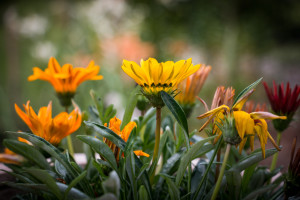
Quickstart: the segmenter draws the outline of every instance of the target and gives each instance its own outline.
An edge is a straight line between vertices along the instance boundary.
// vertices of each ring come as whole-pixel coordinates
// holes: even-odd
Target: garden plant
[[[296,138],[290,147],[280,146],[280,139],[300,104],[300,88],[297,84],[293,90],[288,83],[284,91],[284,84],[277,86],[274,82],[273,91],[267,84],[263,83],[273,111],[267,112],[265,108],[248,100],[260,85],[262,78],[258,77],[256,81],[250,83],[240,92],[231,87],[220,86],[209,90],[215,91],[213,100],[210,107],[198,94],[205,85],[205,80],[215,68],[201,64],[193,64],[192,59],[160,62],[153,58],[141,60],[140,65],[133,61],[124,60],[121,69],[136,82],[136,87],[130,90],[122,120],[116,117],[117,109],[112,105],[105,105],[100,97],[91,88],[90,97],[94,102],[86,112],[73,100],[78,86],[89,80],[104,82],[107,77],[101,75],[100,67],[92,61],[85,67],[74,67],[70,64],[60,65],[56,59],[51,56],[47,68],[33,67],[33,74],[28,77],[28,81],[48,81],[53,87],[61,105],[61,112],[53,117],[51,99],[48,105],[38,109],[31,106],[29,100],[22,106],[15,104],[15,111],[22,121],[27,125],[31,132],[12,130],[3,133],[6,137],[3,142],[5,150],[0,156],[0,161],[10,169],[5,172],[15,177],[15,182],[4,182],[0,184],[26,191],[15,196],[16,199],[125,199],[144,200],[167,199],[177,200],[182,199],[190,200],[203,199],[242,199],[246,200],[259,199],[298,199],[300,194],[300,148],[296,150]],[[82,166],[76,162],[71,134],[83,126],[76,138],[85,147],[83,151],[88,161]],[[277,157],[282,148],[290,148],[291,154],[288,173],[281,173],[277,163]],[[192,110],[197,109],[196,102],[204,107],[206,112],[198,116],[198,130],[190,130],[188,124]],[[278,134],[274,140],[269,132],[268,121],[272,121]],[[273,156],[271,167],[260,166],[260,161]],[[139,109],[141,114],[134,118],[133,113],[135,109]],[[268,141],[272,143],[273,148],[265,149]],[[62,145],[62,140],[67,140],[67,145]]]

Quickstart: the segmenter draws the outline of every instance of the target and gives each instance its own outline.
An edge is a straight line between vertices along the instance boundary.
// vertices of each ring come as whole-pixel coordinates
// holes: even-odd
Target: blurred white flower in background
[[[53,56],[54,57],[56,56],[57,50],[55,46],[51,42],[47,41],[43,42],[39,42],[32,48],[31,53],[32,57],[42,60],[46,62],[50,59],[49,58]]]
[[[22,36],[31,38],[45,34],[47,28],[48,22],[48,20],[44,17],[40,15],[34,14],[23,18],[21,18],[19,22],[20,23],[19,30],[19,31]]]

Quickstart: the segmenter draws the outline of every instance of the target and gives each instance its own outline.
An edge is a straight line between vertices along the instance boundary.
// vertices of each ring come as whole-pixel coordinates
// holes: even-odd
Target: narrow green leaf
[[[51,191],[58,199],[62,199],[62,195],[57,185],[56,186],[56,181],[51,177],[47,171],[39,169],[26,169],[24,170],[30,173],[30,174],[40,181],[48,186]]]
[[[150,176],[153,172],[154,174],[154,171],[158,162],[159,159],[163,149],[166,143],[167,139],[169,135],[168,136],[168,132],[170,132],[170,130],[168,127],[165,132],[163,134],[160,140],[159,149],[157,157],[153,162],[149,170],[149,174]]]
[[[8,174],[17,178],[18,180],[19,178],[19,181],[26,183],[35,183],[27,177],[20,174],[19,174],[12,172],[4,170],[0,170],[1,171],[2,171]]]
[[[32,146],[20,141],[16,140],[9,139],[5,139],[3,143],[4,145],[5,146],[12,151],[20,155],[33,162],[41,168],[44,169],[50,170],[50,166],[49,165],[42,153],[41,153],[36,149]]]
[[[176,185],[179,186],[181,182],[188,165],[192,160],[198,153],[201,149],[204,144],[212,139],[216,137],[217,136],[212,136],[200,141],[192,146],[182,157],[179,168],[177,172],[176,179]]]
[[[255,164],[251,166],[246,169],[245,169],[242,180],[242,189],[243,193],[246,192],[246,188],[247,188],[253,174],[257,165],[258,164]]]
[[[135,166],[134,157],[134,153],[131,151],[126,158],[126,169],[131,185],[133,199],[136,200],[138,199],[137,181],[137,180],[135,176]]]
[[[141,89],[140,86],[137,86],[131,93],[129,98],[129,102],[128,100],[125,111],[122,122],[120,129],[121,127],[121,131],[125,126],[126,125],[130,122],[132,115],[137,103],[137,99],[139,99],[135,96],[137,95],[139,90]]]
[[[126,145],[125,141],[116,134],[113,131],[106,127],[93,122],[84,122],[86,125],[94,129],[96,133],[100,134],[101,136],[106,138],[112,142],[117,146],[123,151],[125,150]],[[152,199],[152,193],[149,178],[147,173],[146,172],[142,175],[141,179],[143,182],[148,194],[150,199]],[[140,169],[143,165],[141,161],[134,154],[135,160],[135,164],[136,162],[137,169]]]
[[[228,184],[227,185],[229,193],[229,197],[230,195],[232,199],[238,200],[239,198],[241,186],[242,179],[240,173],[241,172],[236,171],[233,171],[226,173],[226,179]]]
[[[64,198],[62,199],[67,199],[69,193],[72,188],[80,181],[86,176],[87,172],[88,171],[85,171],[83,172],[75,179],[69,184],[67,189],[66,189],[64,193]]]
[[[114,155],[110,148],[102,141],[91,136],[81,135],[80,135],[76,137],[85,143],[86,143],[91,146],[94,150],[94,151],[98,153],[105,158],[105,159],[116,172],[118,172],[118,169],[116,160]]]
[[[161,176],[165,179],[168,185],[169,194],[171,198],[171,200],[180,200],[180,192],[178,187],[177,186],[170,178],[163,174],[158,174]]]
[[[257,80],[256,81],[248,86],[243,90],[239,94],[235,99],[233,105],[234,106],[241,97],[245,94],[252,89],[253,89],[260,83],[263,78],[261,78]]]
[[[74,179],[79,175],[77,171],[70,164],[68,158],[67,160],[67,156],[62,153],[55,147],[51,144],[42,138],[37,136],[30,133],[20,132],[5,132],[19,137],[21,137],[29,141],[35,146],[42,149],[52,156],[52,157],[56,159],[65,167],[68,172],[68,175],[70,175],[70,178]],[[92,196],[95,194],[94,193],[86,178],[79,183],[81,189],[87,194]]]
[[[253,165],[263,160],[265,160],[264,159],[261,152],[257,152],[253,154],[251,154],[242,160],[240,161],[235,165],[231,168],[230,167],[229,171],[236,171],[240,172]],[[278,152],[277,149],[273,148],[271,149],[266,150],[266,157],[264,158],[267,158],[271,156],[277,152]]]
[[[89,127],[93,129],[94,129],[95,132],[99,134],[103,137],[104,137],[109,140],[116,145],[122,150],[124,151],[125,149],[126,144],[124,140],[119,136],[111,130],[108,128],[102,125],[98,124],[94,122],[85,121],[84,123]]]
[[[180,106],[174,99],[174,98],[169,95],[169,94],[163,91],[162,90],[161,95],[162,99],[167,107],[168,107],[170,111],[171,111],[175,118],[181,126],[182,126],[186,133],[187,134],[189,133],[188,126],[185,114],[183,110]]]
[[[249,194],[244,198],[242,199],[245,200],[251,200],[255,199],[260,195],[269,191],[275,188],[277,186],[275,185],[266,185],[268,186],[264,186],[258,189],[257,189]]]

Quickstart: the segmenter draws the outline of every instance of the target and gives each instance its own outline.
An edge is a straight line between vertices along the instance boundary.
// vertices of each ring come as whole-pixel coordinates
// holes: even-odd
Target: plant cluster
[[[280,173],[280,168],[276,168],[276,156],[273,162],[271,168],[260,166],[259,162],[281,151],[280,139],[275,142],[268,130],[267,120],[288,120],[292,117],[299,105],[299,86],[292,92],[288,85],[285,99],[287,109],[275,110],[278,106],[285,107],[278,99],[273,107],[274,114],[265,111],[264,106],[254,106],[253,102],[246,103],[248,99],[262,79],[256,81],[248,86],[235,97],[235,90],[231,87],[226,89],[222,86],[217,88],[210,110],[204,100],[198,97],[208,111],[197,118],[200,119],[209,118],[198,131],[205,131],[207,137],[200,137],[197,130],[189,131],[188,120],[191,112],[194,108],[196,98],[212,67],[199,64],[194,66],[191,59],[176,62],[170,61],[159,63],[155,58],[150,58],[139,65],[132,61],[124,60],[122,68],[138,85],[130,94],[122,121],[116,117],[117,110],[112,105],[106,106],[92,89],[90,95],[94,102],[87,112],[82,112],[73,100],[77,87],[86,80],[102,80],[102,76],[98,75],[100,68],[92,62],[85,68],[74,67],[70,64],[66,64],[61,67],[55,58],[51,58],[47,69],[34,68],[34,74],[29,77],[29,81],[40,79],[51,83],[64,110],[52,119],[52,102],[46,107],[42,107],[36,114],[29,101],[24,105],[24,111],[15,104],[15,108],[17,113],[30,129],[32,133],[20,132],[5,132],[9,138],[2,141],[6,148],[4,153],[0,154],[0,161],[12,170],[6,172],[16,178],[16,182],[3,182],[2,184],[24,190],[28,193],[15,195],[19,199],[144,199],[193,199],[274,199],[295,198],[299,195],[300,157],[299,149],[295,155],[295,141],[292,149],[289,170],[287,174]],[[81,126],[86,130],[76,137],[85,147],[86,163],[83,167],[77,163],[70,135]],[[131,118],[136,107],[141,110],[142,115],[135,119]],[[268,138],[275,148],[265,149]],[[63,138],[67,139],[68,149],[60,143]],[[257,137],[262,148],[257,148],[254,144]],[[285,123],[277,123],[285,126],[281,132],[289,125]],[[69,109],[73,104],[74,110],[69,113]],[[279,96],[283,93],[280,89]],[[268,92],[269,97],[273,96]]]

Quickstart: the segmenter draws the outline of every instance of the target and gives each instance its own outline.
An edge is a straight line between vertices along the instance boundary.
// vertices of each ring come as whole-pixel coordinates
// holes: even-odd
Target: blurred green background
[[[82,110],[87,110],[92,101],[89,95],[89,90],[94,89],[103,99],[108,104],[113,103],[118,111],[117,116],[122,117],[126,103],[126,99],[135,84],[121,69],[122,59],[132,60],[137,62],[142,58],[154,57],[161,61],[186,59],[191,57],[194,64],[202,63],[212,66],[212,71],[199,96],[209,104],[218,85],[233,86],[238,92],[251,83],[261,77],[270,84],[272,80],[285,83],[289,81],[292,86],[299,84],[300,76],[300,1],[295,0],[279,1],[263,0],[242,1],[234,0],[223,1],[213,0],[156,0],[152,1],[142,0],[120,0],[74,1],[69,0],[41,1],[21,1],[13,0],[0,3],[1,19],[0,33],[1,37],[0,58],[1,62],[0,69],[0,131],[11,130],[29,130],[15,113],[14,108],[14,102],[20,106],[28,100],[35,109],[48,104],[52,99],[54,116],[63,110],[55,96],[55,92],[50,84],[42,81],[28,82],[27,77],[32,74],[32,68],[36,66],[45,69],[51,56],[55,56],[60,64],[70,63],[76,66],[85,66],[92,60],[101,67],[100,73],[104,76],[104,80],[84,82],[78,89],[75,100],[80,106]],[[194,118],[204,112],[203,106],[199,104],[194,111],[189,123],[192,129],[200,127],[203,122],[198,121]],[[291,138],[299,133],[299,125],[293,122],[282,142],[290,145]],[[261,103],[268,102],[261,84],[251,99]],[[271,128],[271,133],[275,138],[275,133]],[[299,120],[299,111],[295,118]],[[281,155],[288,154],[288,150]]]

